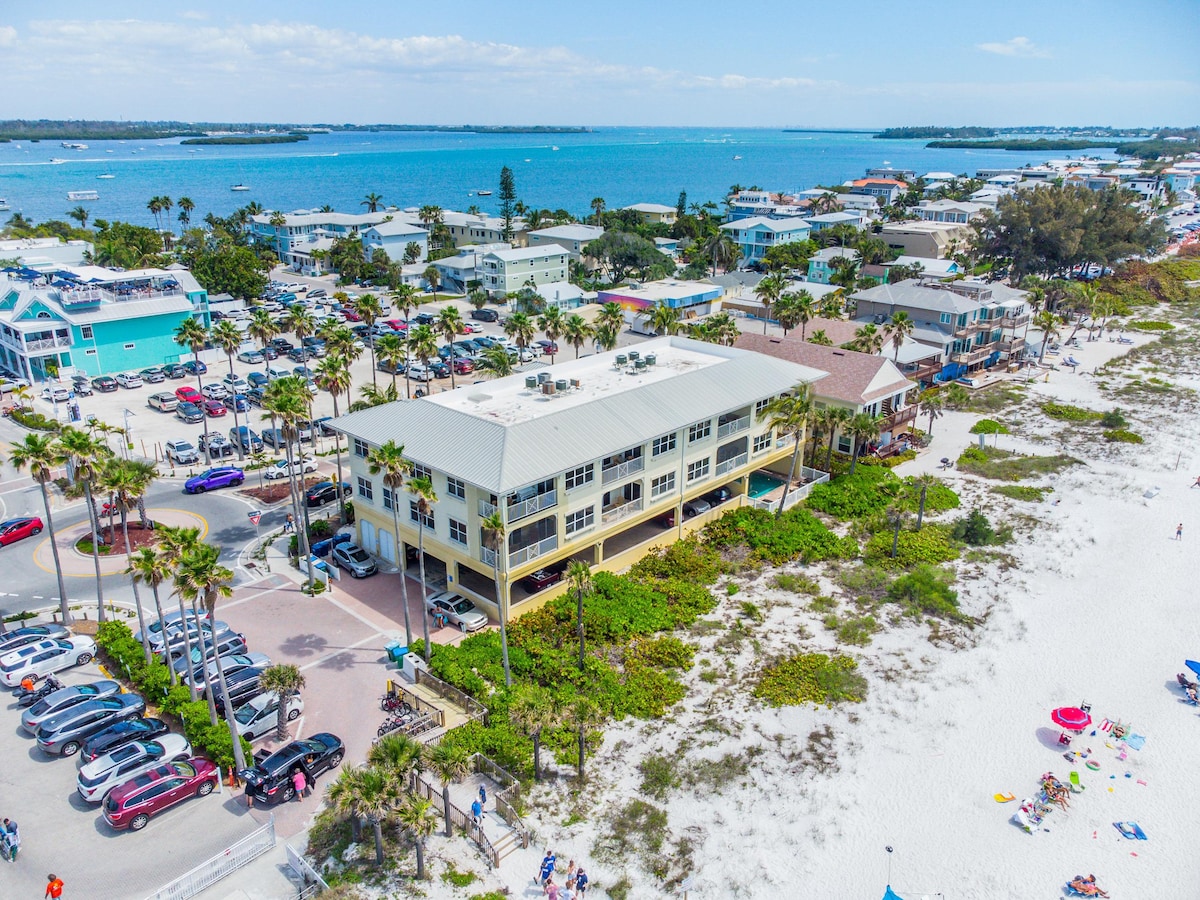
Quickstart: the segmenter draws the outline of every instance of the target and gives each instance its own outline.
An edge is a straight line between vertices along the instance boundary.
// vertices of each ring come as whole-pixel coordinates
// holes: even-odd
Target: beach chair
[[[1078,771],[1071,771],[1069,777],[1070,788],[1073,793],[1081,793],[1085,790],[1085,786],[1082,785]]]

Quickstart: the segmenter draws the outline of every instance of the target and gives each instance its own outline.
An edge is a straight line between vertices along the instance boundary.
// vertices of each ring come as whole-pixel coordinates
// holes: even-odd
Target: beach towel
[[[1126,839],[1134,839],[1144,841],[1148,839],[1144,832],[1136,822],[1113,822],[1114,826]]]
[[[1114,723],[1110,720],[1106,718],[1103,721],[1100,726],[1100,730],[1104,732],[1111,732]]]
[[[1139,734],[1131,734],[1124,739],[1126,744],[1132,749],[1140,751],[1144,746],[1146,741],[1145,737]]]

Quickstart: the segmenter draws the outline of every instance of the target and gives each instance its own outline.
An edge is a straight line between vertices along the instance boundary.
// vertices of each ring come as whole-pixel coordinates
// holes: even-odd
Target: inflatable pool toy
[[[999,803],[1006,803],[1014,800],[1015,796],[1010,793],[996,793],[994,796],[994,800]]]

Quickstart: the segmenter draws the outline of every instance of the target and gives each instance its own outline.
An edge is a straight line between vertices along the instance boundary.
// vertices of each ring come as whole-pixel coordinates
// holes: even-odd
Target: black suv
[[[225,684],[228,689],[231,707],[236,709],[261,692],[259,685],[263,667],[252,666],[226,675]],[[224,694],[219,685],[214,683],[213,692],[213,699],[219,713],[224,716]]]
[[[410,319],[410,324],[415,325],[420,325],[431,326],[435,323],[435,318],[432,314],[426,313],[421,313]]]
[[[339,765],[344,756],[344,745],[340,738],[330,733],[318,733],[308,739],[291,743],[264,758],[251,767],[241,770],[238,774],[246,784],[246,793],[253,799],[269,804],[289,801],[296,795],[292,779],[296,771],[304,772],[307,782],[311,784],[316,776]]]
[[[483,308],[474,310],[468,315],[472,320],[491,323],[497,322],[499,318],[498,312],[493,309]]]
[[[308,489],[305,494],[306,504],[310,507],[321,506],[338,498],[338,492],[333,481],[325,481],[317,484]],[[341,482],[343,497],[349,498],[353,492],[351,487],[346,481]]]

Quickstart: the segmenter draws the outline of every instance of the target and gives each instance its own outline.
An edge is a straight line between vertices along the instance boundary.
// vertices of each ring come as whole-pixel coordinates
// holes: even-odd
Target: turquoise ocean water
[[[193,222],[210,212],[224,215],[254,199],[269,209],[291,210],[329,205],[342,212],[363,211],[362,200],[369,191],[383,195],[383,204],[404,207],[430,203],[462,211],[472,204],[495,213],[498,198],[475,196],[478,189],[497,191],[500,167],[511,166],[520,198],[529,205],[586,214],[593,197],[603,197],[610,208],[643,201],[674,205],[680,191],[687,190],[689,203],[721,200],[731,184],[759,185],[772,190],[802,189],[861,176],[867,168],[890,164],[898,168],[974,174],[977,168],[1041,163],[1041,155],[1001,151],[930,150],[920,141],[883,141],[859,132],[785,132],[775,129],[667,128],[604,128],[588,134],[518,135],[427,133],[344,133],[313,135],[307,142],[280,145],[183,147],[178,141],[87,141],[87,150],[64,149],[58,141],[0,143],[0,198],[34,221],[63,217],[77,202],[68,200],[67,191],[96,190],[101,199],[85,203],[94,217],[154,224],[145,204],[154,195],[188,196],[196,203]],[[249,185],[249,192],[231,192],[233,184]],[[1089,151],[1095,156],[1112,156],[1106,151]]]

